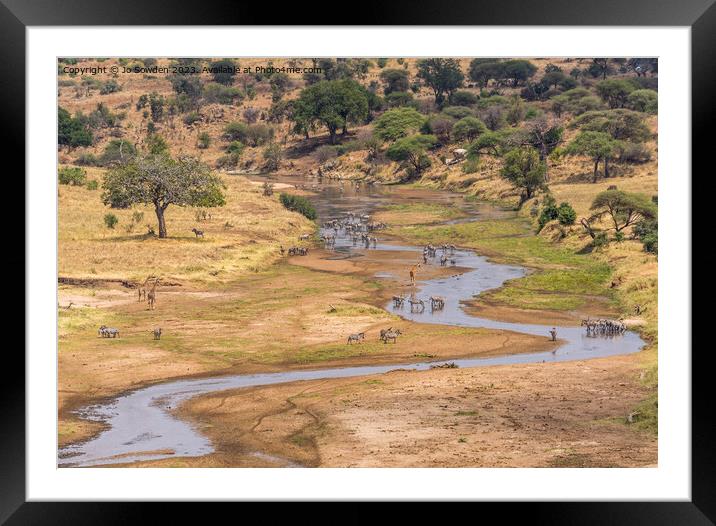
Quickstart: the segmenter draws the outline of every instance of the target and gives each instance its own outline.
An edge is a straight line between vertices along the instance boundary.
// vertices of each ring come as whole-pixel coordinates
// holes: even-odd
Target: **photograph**
[[[660,468],[659,460],[659,105],[659,56],[395,56],[384,56],[56,56],[56,175],[49,171],[44,186],[56,185],[56,398],[56,468],[80,468]]]

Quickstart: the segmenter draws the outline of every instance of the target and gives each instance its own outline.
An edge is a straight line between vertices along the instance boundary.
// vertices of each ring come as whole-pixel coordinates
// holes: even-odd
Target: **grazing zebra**
[[[365,339],[365,334],[366,333],[362,332],[361,333],[351,334],[348,336],[347,343],[350,344],[354,342],[359,343]]]
[[[105,325],[101,325],[98,330],[98,336],[100,336],[104,337],[104,332],[107,328],[107,326]]]
[[[384,340],[385,336],[387,333],[392,331],[394,329],[391,327],[387,329],[381,329],[380,332],[380,339],[383,340]]]
[[[397,337],[402,334],[400,330],[398,329],[394,329],[396,330],[390,330],[384,333],[381,338],[382,339],[384,344],[388,342],[388,340],[392,340],[394,342],[392,343],[397,343]]]
[[[156,328],[154,329],[153,330],[154,340],[160,340],[162,332],[162,329],[160,328]]]
[[[119,329],[103,326],[104,327],[100,329],[102,337],[109,338],[115,338],[120,336]]]
[[[192,228],[191,232],[195,233],[196,238],[202,237],[203,239],[204,235],[204,232],[195,228]]]

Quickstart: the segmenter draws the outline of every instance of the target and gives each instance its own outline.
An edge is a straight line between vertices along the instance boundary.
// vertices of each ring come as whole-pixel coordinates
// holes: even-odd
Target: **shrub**
[[[333,146],[328,145],[324,145],[316,149],[315,155],[318,162],[322,164],[333,158],[337,157],[337,148]]]
[[[185,125],[190,126],[197,122],[201,120],[201,116],[198,112],[194,111],[189,113],[182,119]]]
[[[617,148],[620,162],[636,164],[643,163],[650,161],[652,157],[650,150],[642,143],[625,142],[620,142]]]
[[[273,138],[274,132],[273,128],[265,124],[247,124],[238,121],[234,121],[226,125],[224,130],[225,136],[229,141],[240,141],[251,146],[259,146],[268,143]]]
[[[559,216],[559,209],[556,205],[556,201],[552,195],[548,194],[543,200],[543,204],[538,220],[538,232],[541,231],[548,222],[557,219]]]
[[[655,114],[658,112],[658,95],[656,91],[649,89],[639,89],[630,93],[627,98],[626,106],[631,109],[637,111]]]
[[[376,136],[384,141],[393,141],[411,134],[420,129],[426,118],[413,108],[409,107],[404,107],[388,110],[376,119],[374,128]]]
[[[121,87],[115,79],[110,79],[101,86],[100,90],[100,94],[108,94],[120,91]]]
[[[263,157],[265,161],[265,169],[269,171],[274,171],[278,169],[283,158],[283,150],[280,144],[275,142],[273,142],[266,146],[263,152]]]
[[[386,104],[391,108],[408,106],[414,101],[412,93],[408,92],[392,92],[385,97]]]
[[[602,231],[595,234],[592,243],[593,247],[598,249],[607,245],[609,241],[607,233]]]
[[[104,166],[117,162],[123,162],[128,160],[136,154],[136,150],[133,145],[133,144],[125,140],[115,139],[109,142],[105,148],[100,158],[100,164]]]
[[[205,86],[203,92],[204,100],[209,103],[230,104],[237,100],[241,101],[244,97],[244,94],[237,88],[226,86],[216,83],[210,83]]]
[[[565,226],[574,224],[576,219],[576,213],[570,204],[566,202],[562,202],[557,211],[558,213],[557,218],[560,224]]]
[[[469,108],[465,106],[456,105],[444,108],[442,112],[452,118],[457,119],[461,119],[470,116],[474,116],[474,112]]]
[[[75,186],[82,186],[86,181],[86,173],[83,169],[75,167],[63,167],[58,170],[58,178],[59,184]]]
[[[83,166],[95,166],[99,165],[100,161],[94,154],[90,153],[83,153],[75,160],[75,164]]]
[[[478,96],[471,92],[462,90],[457,90],[459,91],[454,92],[450,98],[450,103],[457,106],[470,106],[477,103],[479,98]]]
[[[86,184],[86,188],[89,190],[97,190],[99,185],[97,180],[88,180]]]
[[[304,197],[290,194],[280,193],[280,200],[282,204],[286,209],[300,213],[310,220],[315,220],[317,216],[316,210],[309,200]]]
[[[111,213],[107,213],[104,217],[104,224],[105,224],[107,228],[112,229],[117,225],[119,221],[116,215],[115,215]]]
[[[633,230],[635,235],[642,243],[645,251],[652,253],[658,253],[658,221],[654,219],[652,220],[642,220],[635,224]]]
[[[197,142],[197,147],[201,149],[205,149],[209,147],[211,143],[211,138],[208,132],[202,132],[198,135]]]

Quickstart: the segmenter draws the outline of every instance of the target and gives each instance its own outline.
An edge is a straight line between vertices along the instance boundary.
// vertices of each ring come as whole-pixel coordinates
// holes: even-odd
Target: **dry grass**
[[[285,210],[275,197],[268,198],[261,195],[261,190],[241,177],[225,176],[227,204],[223,207],[208,210],[213,218],[200,222],[196,220],[196,209],[171,206],[166,211],[168,239],[146,236],[148,223],[156,228],[156,218],[152,206],[137,206],[129,210],[112,210],[101,203],[101,189],[92,191],[82,187],[61,186],[59,190],[59,272],[61,276],[100,278],[142,279],[150,274],[160,274],[164,277],[195,280],[220,281],[235,279],[237,275],[264,269],[279,258],[278,244],[295,244],[300,233],[312,231],[316,226],[297,213]],[[115,229],[107,229],[103,220],[106,213],[113,213],[120,219]],[[137,211],[144,213],[143,219],[128,231],[132,223],[132,214]],[[101,180],[103,170],[88,169],[89,179]],[[197,238],[190,230],[195,227],[204,231],[204,238]]]

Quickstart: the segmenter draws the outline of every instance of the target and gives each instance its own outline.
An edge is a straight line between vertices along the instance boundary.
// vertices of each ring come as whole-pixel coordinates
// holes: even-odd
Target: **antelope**
[[[195,233],[196,238],[202,237],[203,239],[204,235],[204,232],[195,228],[192,228],[191,232]]]

